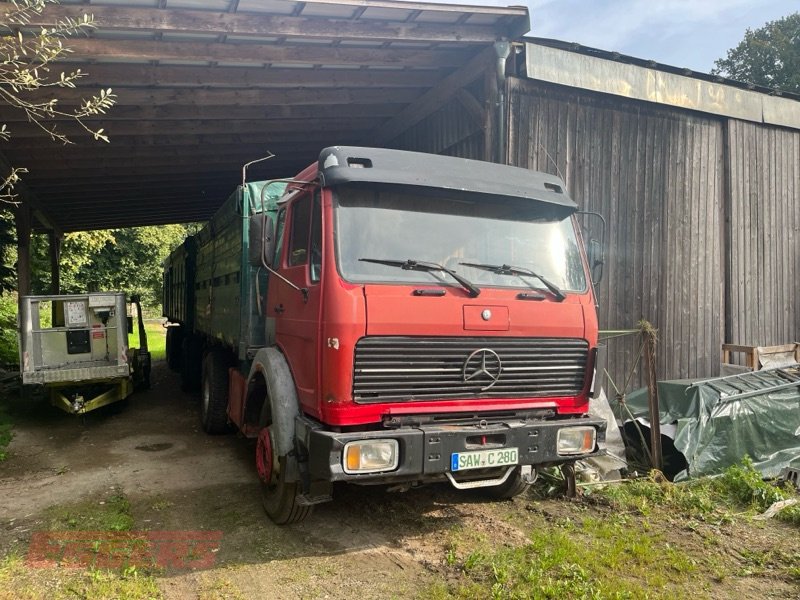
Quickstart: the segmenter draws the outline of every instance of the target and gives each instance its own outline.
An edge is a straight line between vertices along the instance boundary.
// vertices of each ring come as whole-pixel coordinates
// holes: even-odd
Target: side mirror
[[[271,216],[260,213],[250,216],[249,221],[248,239],[249,245],[248,257],[249,263],[253,266],[262,266],[262,264],[271,265],[274,259],[275,249],[275,232],[274,221]]]
[[[604,253],[602,244],[596,239],[592,238],[589,242],[588,253],[588,257],[592,280],[596,286],[602,280],[604,261]]]

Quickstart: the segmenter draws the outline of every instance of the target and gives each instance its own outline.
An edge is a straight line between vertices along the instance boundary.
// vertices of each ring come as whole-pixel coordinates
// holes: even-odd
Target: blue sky
[[[495,0],[461,0],[457,3],[506,6],[524,4],[529,8],[532,24],[531,35],[553,38],[622,53],[671,65],[706,72],[712,68],[715,59],[724,57],[728,49],[737,45],[742,39],[747,28],[755,29],[768,22],[800,10],[799,0],[529,0],[522,2]]]

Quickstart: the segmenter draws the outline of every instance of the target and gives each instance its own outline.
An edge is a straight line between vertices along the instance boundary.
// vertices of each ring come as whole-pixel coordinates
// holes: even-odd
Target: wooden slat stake
[[[662,470],[663,464],[660,425],[660,414],[657,385],[656,362],[656,350],[657,332],[649,322],[642,320],[639,324],[643,340],[648,392],[648,399],[650,422],[652,468]]]

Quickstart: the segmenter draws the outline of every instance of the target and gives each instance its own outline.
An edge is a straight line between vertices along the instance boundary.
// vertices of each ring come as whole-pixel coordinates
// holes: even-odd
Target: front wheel
[[[298,482],[285,482],[285,465],[287,457],[279,457],[274,451],[275,446],[272,426],[265,426],[260,430],[257,442],[256,453],[256,463],[258,475],[260,480],[262,503],[267,514],[274,523],[281,525],[302,521],[312,513],[313,505],[301,505],[298,501]]]
[[[529,479],[523,476],[522,469],[519,465],[514,470],[505,482],[497,486],[483,488],[484,493],[490,498],[499,500],[510,499],[528,490],[530,486]]]

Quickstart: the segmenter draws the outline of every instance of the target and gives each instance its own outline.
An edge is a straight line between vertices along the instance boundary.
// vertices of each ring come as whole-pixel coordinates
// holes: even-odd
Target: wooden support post
[[[14,209],[17,240],[17,264],[18,292],[20,297],[31,294],[31,269],[30,250],[32,213],[27,204],[23,203],[18,206]]]
[[[647,379],[651,442],[651,451],[652,467],[659,470],[663,469],[663,464],[660,425],[660,413],[657,384],[656,361],[656,348],[657,332],[648,321],[641,320],[640,325],[644,347],[645,367]]]
[[[50,293],[54,295],[60,294],[60,255],[62,238],[55,231],[51,231],[48,233],[49,243],[49,248],[51,272],[51,280]]]

